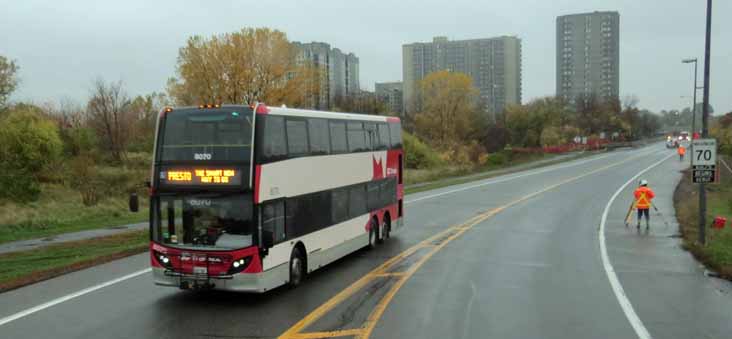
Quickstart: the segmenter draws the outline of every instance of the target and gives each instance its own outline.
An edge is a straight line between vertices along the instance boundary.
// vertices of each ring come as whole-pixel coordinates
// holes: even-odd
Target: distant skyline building
[[[328,43],[320,42],[300,43],[302,42],[294,42],[292,43],[298,50],[297,60],[299,63],[310,62],[317,67],[322,77],[320,89],[320,94],[318,98],[314,98],[313,107],[318,109],[325,110],[330,109],[337,98],[352,96],[358,93],[360,88],[359,79],[359,60],[354,53],[345,54],[339,48],[332,48]]]
[[[587,98],[591,95],[595,95],[600,101],[607,101],[619,97],[619,13],[615,11],[596,12],[565,15],[557,17],[556,22],[556,92],[558,96],[573,104],[577,98]]]
[[[375,83],[375,93],[378,98],[385,103],[389,112],[398,113],[401,115],[403,112],[403,82],[386,82],[382,83]]]
[[[522,61],[521,39],[514,36],[503,36],[491,38],[449,41],[447,37],[435,37],[432,42],[420,42],[403,45],[403,105],[405,112],[414,112],[418,107],[418,82],[430,73],[442,70],[464,73],[472,77],[474,86],[479,90],[481,103],[494,120],[497,113],[501,113],[508,104],[521,104],[522,88]]]

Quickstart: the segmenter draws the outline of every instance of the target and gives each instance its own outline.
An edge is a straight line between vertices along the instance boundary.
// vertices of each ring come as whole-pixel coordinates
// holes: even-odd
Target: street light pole
[[[711,38],[712,3],[712,0],[707,0],[706,23],[705,50],[704,81],[702,119],[702,138],[707,138],[708,136],[709,92],[710,78],[710,60]],[[699,184],[699,204],[700,208],[699,215],[699,242],[703,245],[705,245],[706,239],[705,235],[706,221],[706,195],[704,182]]]
[[[698,66],[697,58],[686,59],[682,60],[682,63],[694,63],[694,83],[693,93],[692,116],[692,130],[690,151],[693,156],[693,140],[696,133],[695,125],[696,117],[695,119],[696,113],[696,103],[697,81],[697,64]]]
[[[695,115],[696,117],[696,104],[697,82],[697,67],[698,63],[696,58],[694,58],[694,88],[693,92],[692,125],[692,140],[693,142],[693,137],[696,133],[695,124],[696,120]],[[693,155],[693,145],[691,149]]]

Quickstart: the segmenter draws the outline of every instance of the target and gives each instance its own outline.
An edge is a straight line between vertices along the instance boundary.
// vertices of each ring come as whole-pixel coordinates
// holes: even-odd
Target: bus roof
[[[397,117],[374,115],[325,111],[279,107],[278,107],[265,106],[267,114],[304,117],[321,118],[334,119],[355,120],[381,122],[398,122],[401,120]],[[191,106],[173,107],[171,111],[187,109],[201,109],[205,111],[212,108],[222,109],[223,108],[252,108],[251,106],[243,105],[239,105],[225,104],[218,107],[204,108],[197,106]]]
[[[380,122],[398,122],[400,118],[396,117],[361,114],[335,112],[312,110],[287,108],[279,107],[268,107],[269,111],[268,114],[279,115],[320,118],[337,119],[356,120]]]

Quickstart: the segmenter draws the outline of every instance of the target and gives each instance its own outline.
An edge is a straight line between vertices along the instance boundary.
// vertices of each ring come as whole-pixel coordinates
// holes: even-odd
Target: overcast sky
[[[20,66],[21,85],[13,100],[54,101],[66,98],[82,101],[87,98],[92,79],[99,76],[109,80],[123,80],[129,93],[135,95],[164,90],[166,79],[173,75],[178,50],[192,34],[208,35],[236,31],[243,27],[272,27],[286,32],[290,40],[326,42],[346,52],[354,52],[360,59],[361,87],[372,91],[375,82],[401,80],[401,47],[404,43],[431,41],[433,36],[444,35],[452,40],[512,35],[522,38],[523,56],[523,101],[555,93],[555,18],[559,15],[599,10],[615,10],[620,12],[620,96],[636,95],[641,106],[655,111],[689,106],[692,91],[693,67],[679,63],[685,57],[699,57],[699,78],[701,86],[703,64],[705,0],[511,0],[507,1],[427,0],[370,0],[366,1],[308,0],[238,0],[200,1],[178,0],[72,1],[0,0],[0,54],[16,60]],[[732,1],[717,0],[713,11],[711,102],[717,112],[732,111]]]

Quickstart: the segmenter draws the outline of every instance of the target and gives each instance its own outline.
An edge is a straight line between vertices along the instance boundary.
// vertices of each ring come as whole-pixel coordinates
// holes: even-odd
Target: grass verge
[[[698,185],[691,183],[691,173],[688,169],[674,192],[674,203],[678,220],[680,224],[680,230],[683,237],[683,246],[695,256],[701,262],[724,278],[732,280],[732,224],[732,185],[732,174],[722,167],[722,173],[718,184],[707,185],[707,213],[706,218],[708,225],[706,229],[707,245],[703,246],[698,243]],[[715,216],[723,216],[727,218],[727,227],[721,230],[712,229],[710,226]],[[726,157],[725,162],[730,163],[731,157]]]
[[[107,197],[94,206],[86,206],[82,203],[80,194],[74,190],[59,184],[43,184],[40,200],[26,204],[18,204],[10,202],[0,204],[0,243],[46,237],[66,233],[121,225],[146,221],[148,217],[146,213],[133,213],[128,211],[127,201],[125,196]],[[147,199],[141,195],[141,211],[147,207]]]
[[[11,253],[0,255],[0,292],[6,291],[75,271],[104,263],[128,256],[146,251],[149,245],[148,231],[134,231],[111,236],[102,237],[47,246],[39,249]]]

